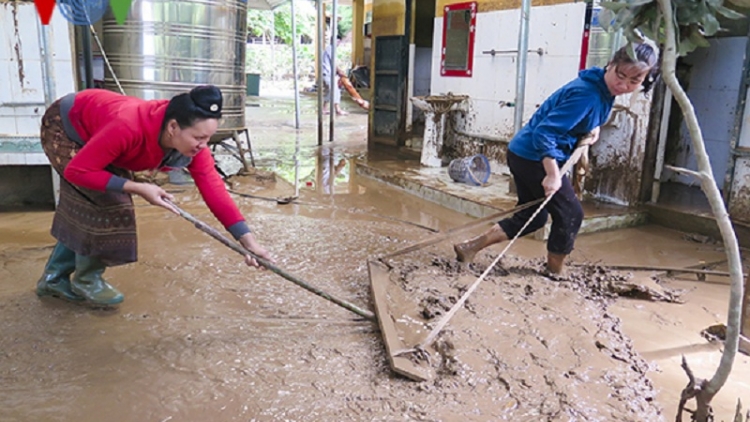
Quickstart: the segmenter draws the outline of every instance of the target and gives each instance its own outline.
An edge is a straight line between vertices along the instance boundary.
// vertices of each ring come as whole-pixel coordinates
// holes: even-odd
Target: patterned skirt
[[[64,130],[60,109],[59,99],[47,109],[42,119],[41,136],[42,147],[52,166],[60,176],[60,195],[51,230],[52,236],[79,255],[98,259],[108,266],[115,266],[137,261],[137,242],[135,216],[131,194],[114,192],[100,192],[73,185],[63,178],[64,170],[81,146],[69,138]],[[106,169],[119,176],[132,178],[131,172],[110,166]]]

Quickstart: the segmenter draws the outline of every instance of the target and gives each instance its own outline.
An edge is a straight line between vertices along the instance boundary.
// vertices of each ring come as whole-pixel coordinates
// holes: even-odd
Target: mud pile
[[[609,420],[661,421],[659,406],[655,402],[655,392],[647,376],[648,364],[636,354],[630,341],[621,331],[619,320],[606,310],[612,293],[606,286],[616,286],[628,276],[599,269],[571,270],[568,281],[556,281],[540,275],[541,262],[507,257],[489,275],[449,323],[428,352],[411,358],[427,360],[436,375],[433,380],[418,384],[421,391],[458,395],[467,388],[474,392],[475,399],[467,408],[467,414],[477,415],[476,420]],[[486,257],[466,270],[454,261],[424,253],[410,256],[391,270],[390,305],[405,344],[417,344],[462,295],[490,262]],[[584,276],[592,272],[599,275],[598,281]]]

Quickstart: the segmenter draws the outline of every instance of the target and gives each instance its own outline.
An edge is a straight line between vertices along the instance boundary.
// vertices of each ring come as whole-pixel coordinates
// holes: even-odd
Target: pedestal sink
[[[445,120],[446,116],[450,111],[459,110],[463,106],[465,101],[469,98],[467,95],[454,95],[450,93],[444,95],[419,96],[410,98],[414,106],[425,112],[425,127],[420,161],[423,166],[432,167],[442,167],[442,161],[440,154],[443,143]]]

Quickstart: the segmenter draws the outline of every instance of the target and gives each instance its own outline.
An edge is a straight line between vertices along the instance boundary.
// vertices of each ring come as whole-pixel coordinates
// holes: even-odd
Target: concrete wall
[[[500,105],[515,102],[516,68],[516,53],[492,55],[481,52],[492,50],[517,50],[520,10],[497,10],[482,12],[481,3],[476,22],[476,38],[473,55],[474,63],[473,77],[445,77],[440,75],[440,66],[443,26],[443,16],[436,18],[432,53],[431,94],[436,95],[448,93],[469,95],[468,112],[463,123],[457,124],[462,131],[509,139],[513,136],[514,107]],[[528,54],[524,111],[524,121],[527,121],[544,99],[557,89],[577,76],[585,11],[585,3],[566,3],[557,5],[533,7],[530,15],[529,34],[529,49],[543,49],[544,55]]]
[[[617,97],[608,122],[601,127],[600,140],[590,150],[591,170],[586,180],[585,187],[586,194],[602,201],[624,205],[630,205],[638,202],[642,180],[644,160],[652,100],[650,95],[638,92]]]

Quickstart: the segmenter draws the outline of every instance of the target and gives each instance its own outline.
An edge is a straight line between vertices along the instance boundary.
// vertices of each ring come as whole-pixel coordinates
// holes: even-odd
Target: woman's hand
[[[590,132],[581,138],[577,146],[593,145],[595,143],[599,140],[600,131],[600,127],[597,126]]]
[[[542,182],[542,186],[544,190],[545,196],[549,196],[553,194],[558,190],[559,190],[562,184],[562,176],[556,160],[550,157],[545,157],[542,162],[546,175]]]
[[[562,179],[559,175],[546,175],[542,182],[543,189],[544,187],[545,196],[549,196],[553,194],[558,190],[559,190],[562,184]]]
[[[275,264],[275,260],[271,256],[269,252],[256,241],[252,233],[247,233],[238,239],[242,245],[247,249],[259,257]],[[246,265],[263,269],[265,268],[250,255],[246,255],[245,257]]]
[[[160,206],[174,213],[179,215],[179,212],[169,203],[164,200],[174,201],[174,197],[159,186],[153,184],[136,182],[128,180],[125,184],[123,188],[125,192],[138,195],[144,198],[148,202],[153,205]]]

